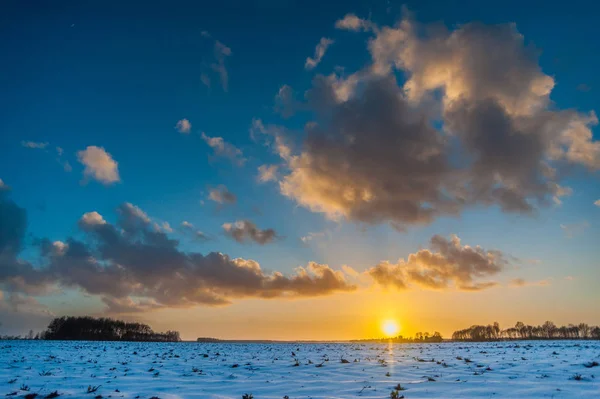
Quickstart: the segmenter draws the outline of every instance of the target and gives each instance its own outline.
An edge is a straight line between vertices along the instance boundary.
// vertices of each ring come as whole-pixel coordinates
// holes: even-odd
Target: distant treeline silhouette
[[[40,334],[40,339],[53,340],[87,340],[110,341],[147,341],[170,342],[181,341],[179,332],[175,331],[168,331],[164,333],[155,332],[146,324],[130,322],[126,322],[109,318],[77,317],[68,316],[53,319],[46,330]]]
[[[355,340],[350,341],[352,342],[379,342],[386,343],[390,342],[395,343],[432,343],[443,342],[443,338],[441,334],[437,331],[432,334],[425,332],[417,332],[414,338],[408,337],[404,337],[400,335],[396,337],[386,338],[365,339]]]
[[[522,322],[517,322],[515,326],[503,330],[497,322],[490,325],[474,325],[466,329],[455,331],[452,335],[452,340],[465,341],[484,341],[507,340],[552,340],[563,339],[567,340],[582,339],[600,339],[600,327],[596,326],[590,326],[584,322],[576,325],[570,324],[566,326],[556,326],[552,321],[547,321],[541,325],[536,326],[526,325]]]

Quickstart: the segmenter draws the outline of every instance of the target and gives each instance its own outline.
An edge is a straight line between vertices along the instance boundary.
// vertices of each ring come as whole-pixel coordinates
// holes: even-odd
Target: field
[[[19,398],[36,392],[41,399],[54,392],[65,398],[242,398],[245,393],[256,398],[390,398],[391,392],[397,390],[397,398],[600,398],[600,341],[522,341],[481,343],[405,344],[250,344],[79,342],[51,341],[0,341],[0,396],[11,395]]]

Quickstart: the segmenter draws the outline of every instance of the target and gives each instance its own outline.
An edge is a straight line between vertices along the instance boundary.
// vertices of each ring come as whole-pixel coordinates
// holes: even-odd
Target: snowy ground
[[[230,344],[7,341],[0,341],[0,396],[23,397],[27,394],[39,393],[39,399],[56,390],[61,397],[94,398],[232,398],[241,399],[243,394],[252,394],[254,398],[342,398],[389,398],[391,390],[398,384],[407,389],[398,392],[407,399],[422,398],[600,398],[600,366],[586,367],[600,361],[600,341],[507,342],[472,344],[453,343],[412,345],[356,344]],[[95,392],[87,393],[88,387],[99,387]]]

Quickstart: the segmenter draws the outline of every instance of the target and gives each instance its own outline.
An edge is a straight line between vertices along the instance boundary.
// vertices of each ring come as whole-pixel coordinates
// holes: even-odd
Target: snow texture
[[[481,343],[403,344],[371,344],[337,343],[309,344],[277,343],[158,343],[47,341],[0,341],[0,394],[20,398],[31,393],[38,393],[40,399],[54,391],[66,398],[208,398],[241,398],[245,394],[252,394],[255,399],[282,398],[286,395],[290,398],[390,398],[391,391],[399,384],[405,389],[398,392],[407,399],[426,398],[593,398],[600,396],[600,341],[524,341]]]

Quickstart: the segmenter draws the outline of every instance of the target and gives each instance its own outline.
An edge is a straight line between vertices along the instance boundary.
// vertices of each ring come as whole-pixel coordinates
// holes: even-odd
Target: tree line
[[[86,340],[109,341],[142,341],[165,342],[172,342],[181,341],[179,332],[175,331],[168,331],[163,333],[155,332],[146,324],[116,320],[109,318],[95,318],[87,316],[81,317],[66,316],[53,319],[45,331],[40,334],[40,339],[53,340]]]
[[[506,340],[543,340],[547,339],[551,340],[562,339],[600,339],[600,326],[590,326],[586,323],[572,324],[565,326],[557,326],[551,321],[548,321],[538,326],[527,325],[522,322],[517,322],[513,328],[501,329],[499,323],[495,322],[489,325],[474,325],[468,328],[456,331],[452,335],[452,339],[460,341],[483,341]]]
[[[387,338],[364,339],[360,340],[353,340],[350,342],[373,342],[390,343],[388,342],[397,343],[433,343],[442,342],[443,338],[441,334],[437,331],[432,334],[428,332],[417,332],[414,337],[405,337],[401,335],[395,337]]]

